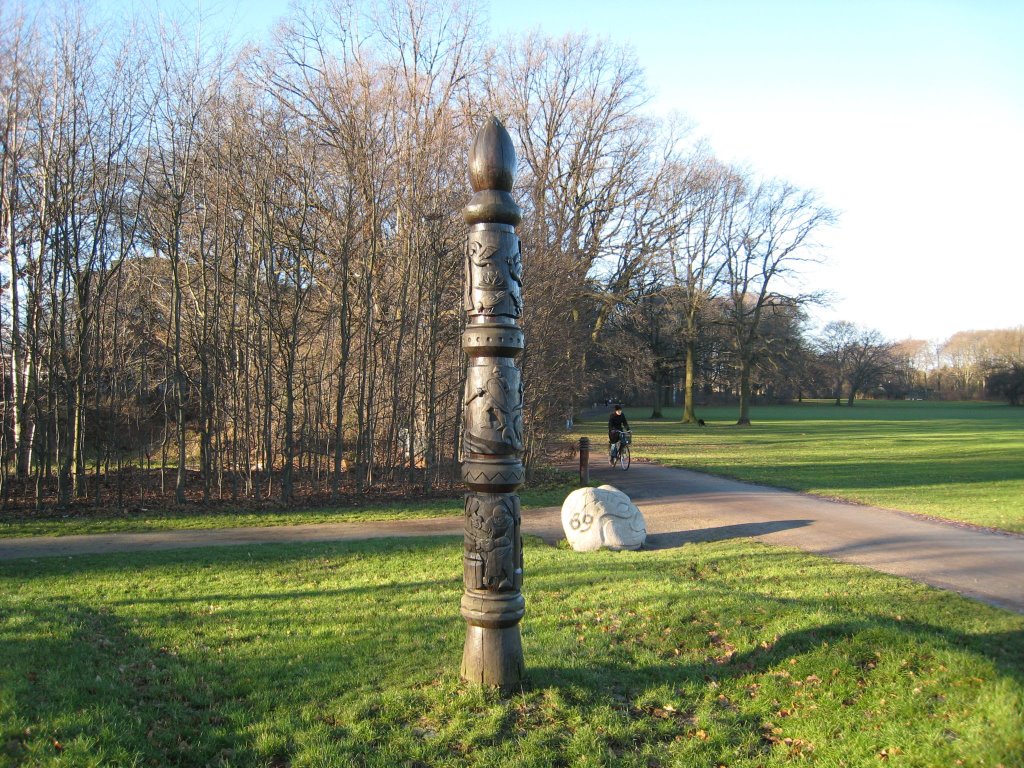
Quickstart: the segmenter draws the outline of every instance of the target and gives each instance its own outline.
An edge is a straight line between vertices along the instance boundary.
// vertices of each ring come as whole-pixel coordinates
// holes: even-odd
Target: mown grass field
[[[31,515],[10,515],[0,518],[0,537],[57,536],[125,532],[300,525],[315,523],[362,522],[429,518],[463,515],[464,501],[459,497],[363,504],[347,507],[337,507],[219,511],[206,510],[199,505],[172,506],[143,511],[119,512],[115,510],[91,511],[87,514],[71,514],[38,518]],[[547,482],[537,487],[526,488],[521,493],[524,505],[538,507],[559,505],[575,487],[567,482]]]
[[[800,405],[753,407],[751,427],[735,427],[736,407],[698,408],[698,415],[706,421],[706,427],[679,424],[680,409],[667,409],[663,420],[649,420],[650,408],[626,408],[634,434],[633,455],[663,464],[714,473],[748,481],[1024,533],[1024,409],[989,403],[950,403],[859,401],[852,407],[813,402]],[[606,420],[577,423],[577,430],[606,445]]]
[[[528,614],[521,627],[530,681],[507,700],[457,680],[464,624],[457,611],[461,587],[461,540],[427,539],[256,547],[0,563],[0,766],[578,766],[1020,766],[1024,752],[1024,617],[912,583],[808,555],[738,540],[649,552],[580,554],[526,542]]]

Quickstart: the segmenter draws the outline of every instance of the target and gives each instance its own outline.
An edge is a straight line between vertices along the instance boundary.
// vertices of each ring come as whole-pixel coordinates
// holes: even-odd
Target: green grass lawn
[[[751,428],[735,427],[736,407],[698,408],[706,427],[679,424],[680,409],[667,409],[663,420],[649,420],[650,408],[631,408],[626,411],[634,433],[633,455],[668,465],[715,473],[739,479],[1024,533],[1024,409],[989,403],[949,403],[858,401],[852,408],[819,402],[788,406],[753,407]],[[580,430],[605,443],[606,421],[577,424]]]
[[[917,584],[796,552],[738,540],[652,552],[580,554],[527,542],[527,614],[522,626],[529,677],[527,688],[506,700],[457,679],[465,626],[457,611],[461,588],[461,541],[440,539],[252,547],[0,563],[0,766],[36,766],[617,766],[1020,766],[1024,755],[1024,618]]]
[[[456,516],[463,514],[463,501],[461,497],[387,503],[369,503],[353,507],[340,507],[220,511],[208,511],[197,505],[187,505],[179,509],[171,507],[153,510],[118,513],[108,510],[79,515],[36,517],[30,515],[0,517],[0,537],[55,536],[122,532],[142,532],[168,530],[224,528],[256,526],[260,527],[342,522],[362,522]],[[566,482],[547,482],[536,487],[524,489],[521,494],[524,504],[532,507],[559,506],[576,486]]]

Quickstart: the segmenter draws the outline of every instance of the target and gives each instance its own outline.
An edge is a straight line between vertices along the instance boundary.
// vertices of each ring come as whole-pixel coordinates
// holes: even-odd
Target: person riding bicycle
[[[628,421],[625,416],[621,404],[617,404],[609,419],[608,425],[609,437],[609,452],[610,460],[614,461],[620,436],[622,432],[629,430],[629,426]]]

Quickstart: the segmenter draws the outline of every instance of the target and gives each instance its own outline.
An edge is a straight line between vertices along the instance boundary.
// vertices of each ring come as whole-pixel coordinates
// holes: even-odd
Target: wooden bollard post
[[[469,231],[465,255],[465,293],[466,328],[461,343],[469,359],[465,391],[462,477],[469,490],[465,497],[464,586],[460,610],[468,625],[460,674],[466,681],[511,690],[522,684],[524,663],[519,624],[526,608],[521,590],[523,575],[520,499],[517,490],[523,481],[523,391],[520,371],[514,360],[524,349],[524,335],[517,322],[522,313],[521,246],[514,227],[521,221],[521,210],[511,197],[517,161],[510,136],[498,120],[491,116],[478,132],[471,150],[469,174],[474,194],[463,212]]]
[[[588,437],[581,437],[579,440],[579,481],[581,486],[585,486],[589,484],[589,465],[590,441]]]

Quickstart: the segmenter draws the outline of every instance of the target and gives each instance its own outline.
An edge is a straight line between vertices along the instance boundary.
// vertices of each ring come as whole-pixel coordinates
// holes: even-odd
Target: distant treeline
[[[1007,329],[959,332],[942,342],[908,339],[893,342],[876,330],[844,321],[830,323],[815,333],[809,330],[802,310],[776,308],[774,314],[759,325],[759,350],[754,367],[752,390],[756,402],[783,403],[809,398],[833,398],[838,403],[853,404],[858,398],[967,400],[972,399],[1002,400],[1016,406],[1024,402],[1024,326]],[[622,314],[606,331],[594,355],[595,366],[586,403],[619,400],[649,404],[657,414],[663,404],[681,405],[686,398],[687,365],[685,301],[681,310],[672,300],[673,290],[667,287],[636,305],[631,312]],[[704,309],[693,349],[693,403],[736,403],[739,398],[739,383],[729,331],[726,301],[711,297]]]

